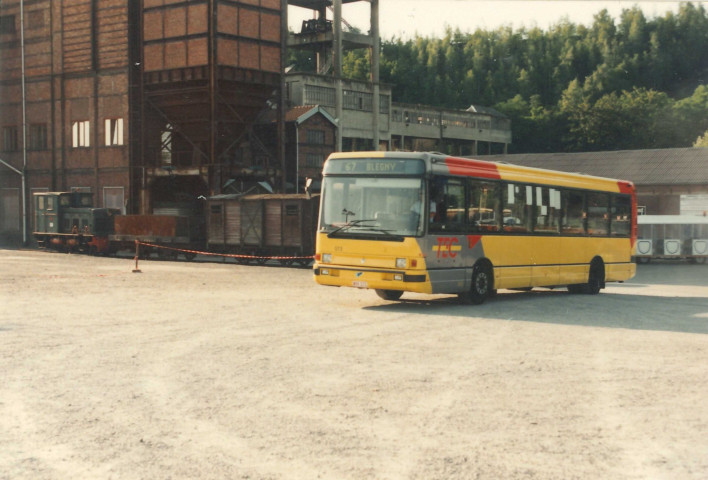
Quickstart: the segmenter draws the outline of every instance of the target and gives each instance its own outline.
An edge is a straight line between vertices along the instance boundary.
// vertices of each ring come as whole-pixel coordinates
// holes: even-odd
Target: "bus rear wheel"
[[[604,289],[605,277],[605,272],[604,263],[600,260],[596,258],[591,262],[589,278],[588,283],[586,287],[586,293],[593,295],[598,294],[603,287]]]
[[[568,291],[572,294],[586,294],[595,295],[599,293],[601,289],[605,287],[605,269],[604,264],[601,259],[596,258],[590,263],[590,268],[588,282],[584,284],[568,285]]]
[[[375,289],[376,294],[381,298],[385,300],[391,301],[395,301],[401,298],[403,292],[401,291],[382,289]]]
[[[473,268],[470,291],[463,292],[458,295],[462,302],[477,305],[481,304],[485,301],[487,297],[492,296],[496,292],[493,288],[493,274],[491,266],[485,264],[478,263]]]

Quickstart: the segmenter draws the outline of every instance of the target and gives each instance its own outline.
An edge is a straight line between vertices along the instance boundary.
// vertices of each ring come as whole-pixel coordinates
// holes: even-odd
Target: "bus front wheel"
[[[458,295],[462,302],[477,305],[482,304],[487,298],[497,292],[493,288],[493,274],[491,266],[483,263],[478,263],[473,268],[470,291],[463,292]]]
[[[376,294],[381,298],[385,300],[391,301],[395,301],[401,298],[403,292],[401,291],[382,289],[375,289]]]

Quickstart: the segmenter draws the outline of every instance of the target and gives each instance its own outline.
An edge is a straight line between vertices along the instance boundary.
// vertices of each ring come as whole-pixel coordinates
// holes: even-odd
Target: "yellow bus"
[[[372,289],[385,300],[398,300],[404,291],[431,294],[457,294],[464,302],[479,304],[500,289],[530,289],[534,287],[567,287],[570,292],[596,294],[609,282],[629,280],[635,273],[634,253],[637,234],[635,187],[631,182],[448,156],[436,153],[384,152],[334,153],[325,161],[314,269],[316,282],[323,285]]]

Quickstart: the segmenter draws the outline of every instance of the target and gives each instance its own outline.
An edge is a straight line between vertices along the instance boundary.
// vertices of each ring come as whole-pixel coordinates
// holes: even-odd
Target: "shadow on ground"
[[[664,297],[603,292],[598,295],[572,295],[564,290],[540,290],[528,292],[501,291],[498,295],[481,305],[464,305],[459,303],[456,297],[437,297],[429,299],[405,299],[405,294],[401,302],[365,307],[365,309],[417,315],[438,315],[520,321],[582,326],[708,334],[708,299],[703,297]]]

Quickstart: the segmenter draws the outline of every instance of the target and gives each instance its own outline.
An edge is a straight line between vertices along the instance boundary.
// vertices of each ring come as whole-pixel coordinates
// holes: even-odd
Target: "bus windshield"
[[[372,177],[359,178],[355,177],[337,177],[331,176],[324,179],[322,192],[322,210],[320,231],[326,232],[331,236],[366,236],[379,235],[383,238],[392,236],[418,236],[423,234],[424,197],[425,198],[424,184],[422,178]]]

